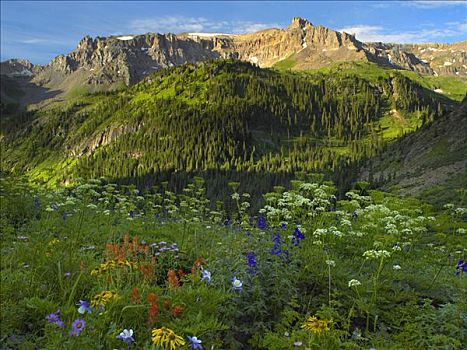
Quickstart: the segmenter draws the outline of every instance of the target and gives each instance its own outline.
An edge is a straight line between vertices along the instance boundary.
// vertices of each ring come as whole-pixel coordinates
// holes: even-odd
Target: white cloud
[[[467,5],[467,1],[450,0],[446,0],[442,1],[436,0],[431,1],[429,0],[416,0],[414,1],[410,1],[405,4],[409,4],[408,5],[420,8],[436,8],[450,6],[465,6]]]
[[[426,29],[414,31],[407,31],[401,32],[393,31],[389,31],[380,26],[360,25],[338,29],[339,31],[354,34],[357,39],[364,42],[376,42],[399,43],[415,43],[435,41],[444,38],[444,39],[458,35],[466,32],[467,28],[467,23],[462,24],[458,23],[455,26],[446,24],[443,28],[430,29]]]
[[[216,32],[220,31],[228,33],[237,34],[259,31],[264,29],[278,26],[278,23],[260,23],[248,21],[215,21],[202,17],[167,16],[162,17],[137,19],[130,22],[129,29],[133,34],[151,32],[165,33],[169,32],[173,33],[190,32]]]

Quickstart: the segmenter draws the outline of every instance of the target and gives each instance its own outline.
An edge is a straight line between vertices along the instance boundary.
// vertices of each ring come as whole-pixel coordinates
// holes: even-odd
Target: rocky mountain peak
[[[294,17],[289,27],[289,29],[298,28],[304,29],[304,28],[313,26],[312,23],[307,20],[300,17]]]

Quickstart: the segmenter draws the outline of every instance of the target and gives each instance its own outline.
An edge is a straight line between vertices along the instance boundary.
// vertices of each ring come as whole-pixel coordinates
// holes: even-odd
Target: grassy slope
[[[454,112],[417,131],[398,140],[392,144],[380,155],[370,160],[361,173],[361,178],[367,178],[371,169],[375,180],[382,180],[380,184],[385,188],[406,195],[416,195],[440,205],[450,201],[460,203],[465,199],[463,190],[466,186],[465,168],[467,163],[465,154],[467,129],[467,100]]]
[[[177,67],[173,73],[162,75],[157,74],[141,84],[113,93],[108,96],[101,94],[90,95],[72,94],[68,100],[57,103],[50,107],[72,110],[73,118],[80,119],[79,115],[90,114],[96,115],[91,119],[86,119],[71,130],[65,141],[69,147],[73,147],[82,140],[105,131],[109,127],[116,124],[131,123],[131,113],[150,109],[162,100],[175,99],[192,106],[203,106],[206,100],[209,84],[214,80],[220,84],[232,75],[221,70],[212,78],[205,77],[202,71],[196,69],[188,73],[184,72],[182,76],[178,75]],[[354,62],[334,65],[329,67],[313,71],[286,73],[306,79],[314,79],[319,76],[335,78],[356,76],[376,84],[382,79],[388,79],[393,71],[389,69],[384,69],[371,63]],[[68,160],[62,153],[51,150],[49,153],[44,153],[41,160],[29,166],[29,173],[33,178],[43,181],[56,182],[63,172],[72,172],[76,162]],[[419,125],[419,121],[415,115],[395,113],[390,112],[373,125],[380,130],[379,134],[384,139],[389,140],[399,137],[403,134],[415,130]],[[269,129],[256,128],[251,130],[255,147],[258,152],[266,153],[270,151],[279,152],[282,145],[286,148],[291,147],[298,141],[297,135],[290,135],[282,134],[272,139]],[[352,151],[346,143],[334,138],[323,137],[315,140],[316,144],[324,150],[330,150],[337,155],[349,155]],[[103,116],[96,112],[100,105],[106,101],[119,98],[124,100],[125,109],[120,109],[108,116]],[[461,81],[452,82],[441,78],[442,85],[436,86],[459,97],[463,89]],[[402,72],[413,79],[429,87],[428,80],[410,72]],[[358,141],[362,144],[369,144],[369,136]],[[24,145],[19,145],[16,154],[21,157],[21,150]],[[302,135],[310,141],[311,136],[305,131]],[[237,74],[236,78],[241,78],[241,74]]]

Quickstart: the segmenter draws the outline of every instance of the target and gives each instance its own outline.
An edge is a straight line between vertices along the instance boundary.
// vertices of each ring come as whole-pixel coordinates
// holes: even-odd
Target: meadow
[[[441,211],[415,198],[405,198],[369,189],[368,183],[360,182],[341,199],[337,199],[334,184],[315,174],[291,181],[290,188],[276,187],[273,192],[264,194],[262,209],[253,213],[250,208],[256,199],[238,191],[239,183],[229,183],[230,199],[224,203],[208,201],[202,178],[196,178],[179,194],[172,193],[164,183],[143,191],[133,186],[119,186],[103,179],[83,181],[78,179],[74,185],[53,190],[30,184],[24,178],[4,176],[0,179],[1,209],[1,348],[6,349],[376,349],[463,349],[467,323],[466,302],[466,209],[448,203]]]

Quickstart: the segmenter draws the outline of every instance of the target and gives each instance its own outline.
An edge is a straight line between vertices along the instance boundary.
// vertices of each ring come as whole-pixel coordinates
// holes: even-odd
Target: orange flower
[[[139,293],[137,288],[135,286],[133,289],[132,287],[131,295],[131,299],[132,303],[136,303],[139,302]]]
[[[153,319],[157,316],[159,309],[159,305],[157,304],[151,304],[149,311],[149,317]]]
[[[163,303],[164,303],[164,308],[167,310],[171,309],[170,308],[170,301],[167,299],[165,299]]]
[[[169,270],[167,274],[167,279],[169,286],[169,288],[178,288],[179,286],[179,280],[175,271],[176,270]]]
[[[180,306],[179,305],[175,306],[172,310],[172,314],[174,318],[175,318],[181,314],[183,310],[184,309]]]
[[[200,256],[198,256],[194,263],[194,264],[191,270],[192,274],[194,274],[196,270],[197,269],[201,266],[203,262],[203,258]]]
[[[155,293],[151,292],[152,293],[149,293],[147,298],[148,302],[152,304],[156,303],[157,299],[157,295]]]

